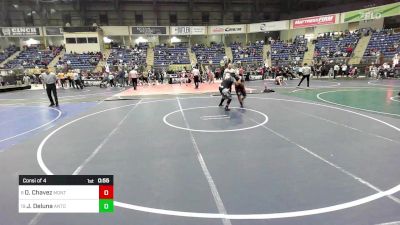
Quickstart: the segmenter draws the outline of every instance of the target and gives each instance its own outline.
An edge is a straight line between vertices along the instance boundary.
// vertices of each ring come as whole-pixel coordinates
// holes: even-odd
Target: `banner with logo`
[[[45,27],[45,35],[48,36],[63,36],[63,28],[61,27]]]
[[[1,28],[0,29],[0,36],[9,37],[13,37],[32,36],[41,36],[40,27],[3,27]]]
[[[133,26],[135,27],[131,27],[131,32],[134,36],[136,34],[143,35],[167,35],[169,34],[169,30],[167,26]]]
[[[339,23],[339,15],[341,14],[329,14],[331,15],[326,15],[310,17],[305,18],[295,19],[291,20],[291,28],[295,29],[298,28],[312,27],[316,26],[325,25],[335,24]]]
[[[239,24],[235,25],[227,25],[213,26],[209,26],[208,29],[208,34],[231,34],[246,33],[246,25],[242,24]]]
[[[341,20],[343,23],[354,22],[365,20],[370,20],[393,16],[400,15],[400,2],[396,3],[386,5],[369,8],[358,10],[347,12],[341,14]]]
[[[282,21],[268,22],[260,23],[248,24],[249,27],[248,32],[251,33],[262,32],[273,31],[288,30],[289,28],[289,20],[286,20]]]
[[[170,34],[173,35],[206,35],[207,31],[206,27],[204,26],[171,26],[170,29]]]

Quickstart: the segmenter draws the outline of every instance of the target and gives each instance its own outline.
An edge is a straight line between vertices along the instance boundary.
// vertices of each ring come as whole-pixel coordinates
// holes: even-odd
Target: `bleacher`
[[[133,49],[129,48],[114,48],[112,49],[108,59],[107,58],[107,63],[110,65],[114,65],[121,62],[129,64],[130,63],[132,63],[136,65],[143,65],[146,63],[148,44],[138,44],[140,45],[136,45]]]
[[[221,44],[217,44],[213,43],[210,47],[208,47],[203,44],[197,44],[193,46],[192,47],[192,51],[195,53],[198,63],[205,64],[211,64],[216,65],[214,64],[219,64],[225,55],[225,49],[223,45]]]
[[[271,60],[273,65],[279,64],[279,65],[288,63],[288,61],[299,61],[303,60],[305,51],[307,51],[307,39],[304,38],[304,36],[296,36],[296,37],[293,43],[289,43],[278,40],[276,41],[272,41],[271,46]]]
[[[10,69],[21,66],[21,65],[25,68],[33,68],[37,67],[42,68],[46,67],[54,58],[60,51],[59,47],[52,50],[41,50],[36,47],[27,47],[25,50],[21,51],[17,58],[10,61],[5,65],[5,68]]]
[[[82,54],[65,54],[63,60],[57,63],[62,64],[66,63],[67,64],[69,69],[78,69],[90,71],[94,70],[99,62],[101,58],[101,53],[86,53]]]
[[[400,54],[400,33],[391,33],[390,31],[384,30],[379,32],[373,33],[366,49],[364,53],[364,57],[375,57],[377,52],[388,58],[392,58],[396,53]]]
[[[324,36],[318,37],[315,46],[314,57],[328,58],[345,57],[350,57],[354,50],[360,38],[357,34],[352,33],[343,34],[338,36]]]
[[[157,45],[154,49],[154,64],[157,66],[161,67],[171,65],[175,65],[190,64],[189,53],[188,55],[187,47],[183,45],[178,45],[174,47],[168,47],[165,45]]]
[[[6,59],[12,55],[17,51],[18,51],[18,49],[15,45],[11,46],[5,49],[0,51],[0,63],[1,63],[6,60]]]
[[[232,51],[233,57],[233,62],[251,63],[254,62],[262,62],[263,60],[263,50],[264,42],[262,41],[257,41],[256,43],[252,43],[248,46],[246,47],[242,47],[240,43],[234,43],[230,46]]]

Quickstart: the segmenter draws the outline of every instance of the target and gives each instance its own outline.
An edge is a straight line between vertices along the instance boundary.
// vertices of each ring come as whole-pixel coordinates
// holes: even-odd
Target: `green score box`
[[[113,199],[100,199],[99,202],[99,212],[102,213],[109,213],[114,212],[114,204]]]

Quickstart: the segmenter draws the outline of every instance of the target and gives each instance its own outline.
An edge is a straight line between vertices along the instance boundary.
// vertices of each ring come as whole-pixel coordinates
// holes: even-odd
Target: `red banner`
[[[300,28],[316,26],[320,25],[324,25],[335,24],[337,19],[337,15],[336,14],[332,14],[330,15],[319,16],[309,17],[305,18],[297,19],[292,20],[292,28]]]

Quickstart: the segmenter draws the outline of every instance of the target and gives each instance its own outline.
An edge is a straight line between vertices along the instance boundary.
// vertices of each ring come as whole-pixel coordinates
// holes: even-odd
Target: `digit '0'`
[[[105,204],[104,205],[104,209],[108,210],[109,206],[107,203]]]
[[[104,195],[107,196],[109,195],[109,191],[108,190],[104,190]]]

